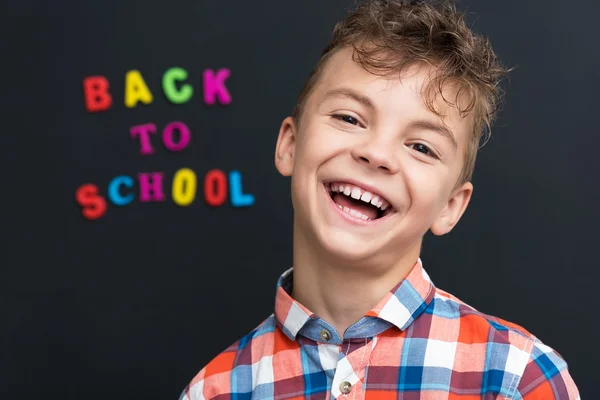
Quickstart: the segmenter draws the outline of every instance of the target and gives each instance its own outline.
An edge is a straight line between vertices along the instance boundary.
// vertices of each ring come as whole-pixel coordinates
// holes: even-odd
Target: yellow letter
[[[195,172],[187,168],[182,168],[175,173],[172,188],[172,196],[175,203],[180,206],[187,206],[193,202],[196,194],[197,178]]]
[[[153,97],[146,84],[140,72],[136,70],[131,70],[126,73],[125,82],[125,106],[128,108],[133,108],[140,101],[145,104],[152,103]]]

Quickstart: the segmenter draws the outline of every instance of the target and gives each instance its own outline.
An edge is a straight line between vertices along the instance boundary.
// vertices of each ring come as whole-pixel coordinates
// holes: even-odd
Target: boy
[[[274,315],[209,363],[185,389],[180,399],[576,399],[580,397],[562,358],[520,326],[480,313],[432,284],[419,257],[422,239],[429,229],[436,235],[446,234],[456,225],[469,203],[473,189],[470,181],[482,130],[489,127],[499,102],[498,80],[507,73],[498,62],[488,42],[471,32],[452,4],[433,5],[421,2],[366,0],[335,27],[331,41],[302,92],[292,115],[281,123],[274,161],[280,174],[291,177],[294,218],[293,267],[282,275],[278,283]]]

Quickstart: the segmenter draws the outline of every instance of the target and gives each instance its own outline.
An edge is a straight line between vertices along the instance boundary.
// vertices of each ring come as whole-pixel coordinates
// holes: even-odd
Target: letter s
[[[93,184],[84,184],[77,189],[75,195],[76,201],[82,208],[82,213],[83,217],[89,220],[94,220],[100,218],[105,214],[107,206],[104,198],[99,194],[97,185]]]

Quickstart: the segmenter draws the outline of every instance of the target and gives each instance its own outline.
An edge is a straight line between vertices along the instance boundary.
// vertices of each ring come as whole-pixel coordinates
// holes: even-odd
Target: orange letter
[[[103,76],[92,76],[84,78],[83,83],[85,105],[88,112],[96,112],[108,110],[112,104],[112,97],[108,91],[109,83],[107,79]]]
[[[204,184],[204,190],[205,200],[207,204],[214,207],[221,206],[225,202],[227,194],[227,180],[226,176],[224,172],[218,169],[213,169],[206,174]]]
[[[98,194],[98,187],[94,184],[84,184],[78,188],[75,195],[76,201],[82,208],[82,215],[89,220],[94,220],[103,216],[106,211],[106,202],[103,197]]]

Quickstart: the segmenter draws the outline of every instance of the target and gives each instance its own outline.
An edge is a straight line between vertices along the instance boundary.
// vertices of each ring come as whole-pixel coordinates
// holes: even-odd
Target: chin
[[[348,232],[332,232],[323,232],[318,239],[317,239],[325,254],[334,259],[349,262],[359,262],[367,259],[378,253],[378,249],[374,248],[375,242],[366,240]]]

